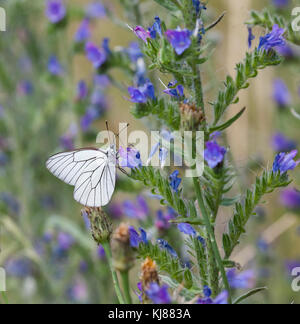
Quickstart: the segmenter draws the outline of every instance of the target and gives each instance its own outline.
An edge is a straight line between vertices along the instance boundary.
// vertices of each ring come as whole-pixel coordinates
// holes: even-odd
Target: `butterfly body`
[[[81,149],[68,152],[59,153],[54,155],[47,160],[46,165],[49,171],[61,180],[70,185],[74,186],[74,199],[84,206],[95,208],[105,206],[109,203],[115,189],[116,177],[117,155],[115,146],[113,145],[106,149],[97,149],[93,148]]]

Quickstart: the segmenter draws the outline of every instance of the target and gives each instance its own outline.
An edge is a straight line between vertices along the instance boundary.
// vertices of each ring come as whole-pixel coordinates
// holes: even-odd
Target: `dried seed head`
[[[145,292],[149,289],[151,283],[155,283],[159,284],[159,278],[157,269],[156,262],[154,261],[149,257],[148,256],[142,265],[141,279],[143,296],[142,295],[143,303],[147,303],[150,302]]]
[[[197,130],[200,125],[205,122],[205,117],[201,109],[197,108],[195,104],[191,104],[183,103],[180,105],[181,119],[183,129],[188,130]]]

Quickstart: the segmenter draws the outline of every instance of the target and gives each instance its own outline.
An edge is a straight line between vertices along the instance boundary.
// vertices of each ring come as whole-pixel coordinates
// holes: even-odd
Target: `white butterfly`
[[[47,160],[46,165],[49,171],[64,182],[75,187],[74,190],[74,199],[84,206],[91,207],[100,207],[105,206],[110,202],[115,188],[116,178],[117,154],[115,145],[111,145],[107,150],[90,148],[77,150],[55,154]]]

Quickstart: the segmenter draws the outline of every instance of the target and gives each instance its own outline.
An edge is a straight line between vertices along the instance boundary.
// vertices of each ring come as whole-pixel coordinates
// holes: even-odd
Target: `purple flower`
[[[147,234],[145,230],[141,228],[139,229],[141,233],[141,235],[138,234],[138,233],[133,226],[130,226],[129,229],[130,239],[130,243],[131,247],[136,248],[138,248],[140,244],[141,243],[148,244]]]
[[[136,26],[133,31],[134,31],[134,32],[138,38],[140,38],[143,42],[147,43],[147,39],[150,38],[150,33],[144,29],[144,28],[140,26]]]
[[[177,176],[179,176],[179,172],[180,171],[176,170],[169,176],[170,184],[171,188],[176,192],[178,192],[178,189],[181,183],[182,179]]]
[[[149,27],[148,29],[150,36],[152,39],[156,39],[157,35],[157,34],[161,37],[162,37],[161,22],[159,17],[157,16],[155,17],[155,21],[153,25],[154,26]]]
[[[143,57],[143,54],[138,43],[139,42],[131,42],[129,46],[126,51],[129,56],[131,61],[134,63],[136,63],[138,59]]]
[[[171,304],[171,298],[168,292],[168,287],[167,285],[163,285],[161,288],[157,283],[151,283],[149,287],[150,288],[146,290],[146,293],[149,299],[155,304]]]
[[[280,133],[278,133],[274,135],[272,139],[272,143],[273,149],[277,152],[288,152],[297,148],[297,144],[295,141],[291,140]]]
[[[94,2],[89,4],[88,4],[86,8],[86,16],[90,18],[102,18],[106,16],[106,10],[104,6],[100,3],[98,2]]]
[[[57,76],[61,76],[63,73],[63,68],[58,60],[56,56],[53,55],[49,58],[48,63],[48,70],[52,75]]]
[[[180,55],[191,46],[191,33],[189,30],[185,29],[186,30],[182,30],[179,28],[176,30],[167,30],[165,33],[167,39],[175,50],[175,52],[179,55]]]
[[[211,297],[212,293],[212,291],[208,286],[204,286],[203,289],[203,293],[206,298],[207,298]]]
[[[102,245],[99,245],[98,249],[97,250],[97,255],[100,260],[101,260],[105,259],[106,255],[105,251]]]
[[[88,289],[86,283],[81,279],[77,279],[74,284],[70,287],[68,288],[67,293],[67,294],[69,297],[73,302],[84,303],[87,301],[88,297]]]
[[[138,291],[135,291],[136,296],[139,298],[140,303],[144,302],[143,301],[143,297],[142,299],[143,295],[143,291],[142,284],[143,283],[139,282],[137,284]]]
[[[180,232],[181,232],[187,235],[196,236],[197,234],[195,230],[190,224],[186,223],[181,223],[177,225],[178,228]]]
[[[33,93],[34,89],[32,82],[28,80],[25,80],[21,81],[18,85],[18,93],[22,95],[31,95]]]
[[[90,28],[90,24],[88,19],[84,19],[78,29],[75,35],[75,41],[80,43],[85,41],[89,39],[91,35]]]
[[[99,111],[95,108],[97,107],[92,106],[90,107],[89,107],[83,117],[81,118],[80,123],[81,128],[83,132],[89,131],[88,130],[93,122],[98,118],[99,118]]]
[[[208,305],[213,305],[211,304],[218,305],[224,305],[228,304],[228,292],[226,291],[224,291],[220,293],[214,300],[210,298],[202,298],[198,299],[197,304]]]
[[[184,87],[176,82],[178,81],[173,81],[168,84],[168,88],[163,92],[165,93],[179,100],[179,99],[184,98]]]
[[[110,84],[110,80],[108,76],[104,74],[97,74],[99,75],[95,75],[94,79],[94,83],[97,88],[102,90],[107,88]]]
[[[73,150],[74,148],[74,141],[78,133],[78,128],[76,124],[74,123],[72,123],[69,128],[67,132],[65,134],[61,136],[60,141],[61,146],[66,150]]]
[[[149,208],[147,203],[143,196],[138,196],[137,199],[136,203],[133,202],[128,200],[124,201],[123,206],[123,211],[126,216],[133,219],[144,220],[146,219],[149,214]]]
[[[289,5],[290,1],[291,0],[272,0],[272,4],[276,7],[280,9],[282,9]]]
[[[281,204],[288,208],[296,210],[300,209],[300,193],[298,190],[289,188],[281,192],[280,199]]]
[[[167,211],[167,212],[164,213],[163,211],[159,210],[156,215],[155,226],[159,231],[166,230],[167,230],[170,228],[171,224],[170,225],[170,220],[174,219],[176,215],[173,209],[169,207]]]
[[[288,88],[284,81],[280,79],[276,79],[273,83],[273,99],[280,108],[284,108],[290,105],[291,103],[291,96],[289,92]]]
[[[48,0],[46,4],[46,15],[48,18],[50,22],[55,24],[59,22],[65,18],[66,14],[66,8],[63,3],[62,0]]]
[[[258,49],[259,50],[264,49],[262,50],[268,51],[273,48],[275,48],[285,46],[286,42],[286,41],[283,35],[285,32],[286,31],[282,28],[279,28],[279,27],[276,23],[273,27],[272,31],[266,35],[262,37],[260,37],[260,41]]]
[[[148,80],[146,80],[145,84],[137,88],[132,87],[128,87],[128,91],[130,96],[130,100],[131,102],[139,104],[146,103],[148,99],[154,100],[156,99],[155,94],[155,92],[153,84]]]
[[[67,251],[72,247],[75,242],[73,237],[69,234],[64,232],[59,232],[58,236],[57,237],[57,242],[59,247],[61,251]]]
[[[278,52],[278,54],[288,59],[291,59],[295,57],[296,55],[295,51],[294,50],[290,44],[286,43],[285,46],[281,46],[277,48],[276,47],[276,51]]]
[[[191,0],[193,1],[193,5],[196,11],[196,14],[199,15],[199,13],[202,11],[200,10],[205,10],[207,9],[205,5],[199,0]]]
[[[178,258],[178,256],[176,252],[170,245],[168,242],[162,239],[158,239],[157,242],[160,248],[167,251],[172,257],[177,258]]]
[[[77,101],[83,100],[87,97],[88,93],[88,87],[85,81],[83,80],[82,80],[78,82],[77,87],[77,91],[76,100],[79,100]]]
[[[248,44],[249,50],[252,46],[252,42],[255,38],[254,34],[253,36],[252,28],[250,27],[248,27]]]
[[[252,289],[255,285],[255,274],[253,270],[249,270],[239,273],[237,273],[236,269],[232,269],[227,272],[227,276],[230,286],[235,289]]]
[[[119,164],[121,167],[136,168],[141,167],[142,165],[141,157],[139,151],[132,147],[128,147],[127,149],[120,147],[119,150],[119,154],[120,158],[119,160]]]
[[[294,161],[294,158],[297,156],[298,152],[297,150],[294,150],[289,153],[279,153],[275,158],[275,160],[273,166],[273,171],[274,173],[279,172],[282,174],[290,170],[294,170],[300,162],[300,160],[298,161]]]
[[[34,268],[32,262],[27,258],[23,257],[21,258],[10,259],[6,262],[5,267],[5,269],[8,275],[20,278],[24,278],[29,276],[32,275]]]
[[[105,63],[106,59],[106,55],[105,51],[97,47],[97,46],[90,42],[88,42],[85,47],[86,55],[89,60],[93,63],[94,68],[98,69],[99,67]]]
[[[205,160],[208,164],[210,168],[214,168],[224,160],[224,157],[226,153],[226,148],[220,146],[214,141],[210,141],[206,143],[206,148],[204,152],[204,156]]]

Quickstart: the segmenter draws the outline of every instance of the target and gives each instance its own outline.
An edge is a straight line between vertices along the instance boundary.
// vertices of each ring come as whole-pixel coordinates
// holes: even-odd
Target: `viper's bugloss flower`
[[[155,227],[160,231],[168,230],[171,227],[170,220],[175,219],[176,215],[175,211],[171,208],[169,206],[166,212],[164,212],[161,210],[157,211],[155,223]]]
[[[155,20],[154,24],[150,27],[148,28],[149,34],[152,39],[156,39],[157,35],[158,34],[161,38],[162,36],[161,21],[159,17],[157,15],[154,20]]]
[[[248,48],[250,49],[252,47],[252,43],[255,38],[255,35],[254,35],[251,27],[248,27]]]
[[[262,37],[260,37],[260,41],[258,49],[260,50],[262,49],[266,51],[268,51],[271,49],[277,48],[280,47],[285,46],[286,42],[286,41],[283,35],[284,35],[285,31],[283,28],[279,28],[279,27],[276,23],[273,27],[272,31],[266,35]]]
[[[135,219],[141,220],[145,220],[149,214],[149,207],[147,203],[147,202],[143,196],[139,195],[136,200],[136,202],[134,202],[127,200],[123,202],[122,209],[125,215],[130,218]]]
[[[199,0],[191,0],[193,1],[193,5],[195,9],[197,15],[199,15],[199,14],[201,10],[205,10],[207,9],[205,5],[206,4],[204,4]]]
[[[184,87],[176,82],[178,81],[173,81],[168,84],[168,88],[163,92],[179,100],[180,99],[184,98]]]
[[[28,96],[26,95],[31,95],[33,93],[34,89],[32,82],[28,80],[23,80],[19,82],[17,90],[18,92],[18,94]]]
[[[250,289],[254,287],[256,279],[255,278],[255,273],[253,270],[249,270],[239,273],[238,274],[236,269],[231,269],[227,272],[227,276],[230,286],[235,289]]]
[[[80,25],[78,29],[75,34],[74,39],[75,41],[80,43],[83,42],[84,42],[90,38],[91,34],[90,27],[90,23],[88,19],[84,19]]]
[[[76,100],[81,101],[79,100],[83,100],[87,97],[88,93],[88,87],[85,81],[84,80],[80,80],[77,85],[77,89]]]
[[[292,150],[296,149],[297,145],[297,144],[295,141],[288,138],[284,135],[281,133],[277,133],[273,136],[272,141],[272,146],[275,152],[289,152]]]
[[[32,261],[27,258],[23,257],[21,258],[17,258],[9,259],[5,264],[5,269],[7,274],[11,276],[21,278],[25,278],[33,274],[34,268]]]
[[[100,246],[97,248],[97,255],[100,260],[101,260],[105,259],[106,255],[105,251],[102,245],[98,245]]]
[[[61,251],[66,251],[70,250],[73,245],[74,245],[75,241],[72,235],[68,233],[64,232],[59,232],[57,238],[57,242],[58,246]]]
[[[165,33],[167,39],[170,43],[174,49],[177,54],[180,55],[184,53],[191,45],[191,33],[190,31],[186,29],[183,30],[179,28],[175,30],[167,30]]]
[[[199,235],[197,236],[197,240],[201,243],[204,248],[206,247],[206,240],[202,237]]]
[[[127,147],[127,149],[125,149],[122,147],[120,147],[119,150],[119,154],[120,158],[119,160],[119,164],[121,167],[136,168],[141,167],[142,165],[141,156],[139,151],[132,147]]]
[[[256,243],[256,245],[258,249],[261,253],[267,253],[270,247],[269,243],[264,239],[263,238],[259,238]]]
[[[180,179],[179,176],[179,172],[180,171],[176,170],[169,176],[170,184],[171,188],[176,192],[178,192],[178,189],[182,181],[181,177]]]
[[[299,210],[300,208],[300,193],[298,190],[290,188],[283,190],[280,196],[280,201],[282,205],[290,209],[297,210]]]
[[[105,52],[107,57],[112,53],[109,46],[110,40],[109,38],[104,38],[102,42],[102,47]]]
[[[79,303],[83,303],[87,302],[88,298],[88,289],[87,285],[83,279],[77,278],[75,281],[75,283],[67,289],[67,295],[72,302]]]
[[[290,105],[291,103],[291,96],[288,88],[284,81],[281,79],[275,79],[273,83],[273,99],[278,106],[280,108],[284,108]]]
[[[195,230],[190,224],[186,223],[179,223],[177,226],[180,232],[184,233],[184,234],[192,236],[196,236],[197,234]]]
[[[106,16],[106,10],[104,6],[100,3],[98,2],[94,2],[89,4],[88,4],[86,8],[86,16],[89,18],[102,18]]]
[[[172,257],[177,258],[178,258],[178,256],[176,252],[170,245],[168,242],[162,239],[158,239],[157,242],[160,248],[167,251]]]
[[[81,117],[80,124],[82,131],[84,132],[88,131],[93,122],[102,116],[102,115],[106,109],[106,106],[104,106],[103,100],[102,100],[97,103],[99,104],[93,104],[87,108],[87,109],[84,115]],[[96,97],[99,99],[101,99],[101,98]]]
[[[147,31],[141,26],[136,26],[133,31],[134,31],[134,32],[138,38],[140,38],[143,42],[147,43],[148,38],[151,38],[150,33]]]
[[[138,43],[139,42],[131,42],[129,46],[126,50],[126,51],[130,58],[131,62],[136,63],[138,59],[143,57],[143,54]]]
[[[46,15],[50,22],[55,24],[59,22],[65,18],[66,14],[66,8],[62,0],[48,0],[46,4]]]
[[[138,234],[138,233],[133,226],[130,226],[129,229],[130,241],[130,245],[135,248],[138,248],[140,244],[141,243],[148,244],[148,240],[146,231],[142,228],[139,228],[141,234]]]
[[[287,43],[283,46],[279,46],[281,47],[276,48],[277,53],[282,56],[286,58],[287,59],[291,59],[295,57],[296,55],[296,54],[294,50],[290,44]]]
[[[106,54],[104,50],[102,49],[101,49],[94,44],[90,42],[88,42],[85,47],[86,55],[89,60],[93,63],[94,68],[98,69],[102,65],[106,62]]]
[[[99,89],[103,90],[107,88],[111,83],[110,80],[108,76],[104,74],[98,74],[94,76],[94,84],[97,88],[97,90]]]
[[[140,104],[145,103],[149,100],[148,99],[154,100],[156,99],[155,94],[155,92],[153,84],[148,80],[145,81],[147,82],[143,85],[137,88],[132,87],[128,87],[128,91],[130,96],[130,101],[134,103]]]
[[[290,0],[272,0],[272,4],[277,8],[282,9],[286,7],[290,4]]]
[[[50,73],[51,74],[55,76],[61,76],[63,74],[64,70],[62,66],[59,61],[55,55],[51,55],[48,61],[48,70]]]
[[[206,143],[206,148],[204,152],[204,156],[205,160],[208,164],[210,168],[214,168],[224,160],[225,155],[227,151],[226,148],[220,146],[217,142],[213,141],[210,141]]]
[[[297,150],[294,150],[289,153],[279,153],[275,158],[273,165],[273,172],[280,172],[281,174],[285,173],[290,170],[294,170],[298,165],[300,162],[300,160],[296,161],[294,161],[294,158],[297,156],[298,152]]]
[[[228,292],[226,291],[224,291],[220,293],[214,300],[210,298],[202,298],[198,299],[197,304],[208,305],[214,304],[215,305],[224,305],[228,304]]]
[[[155,304],[169,304],[172,302],[168,291],[168,287],[167,285],[163,285],[161,288],[157,283],[151,283],[149,287],[146,291],[146,294],[151,301]]]

